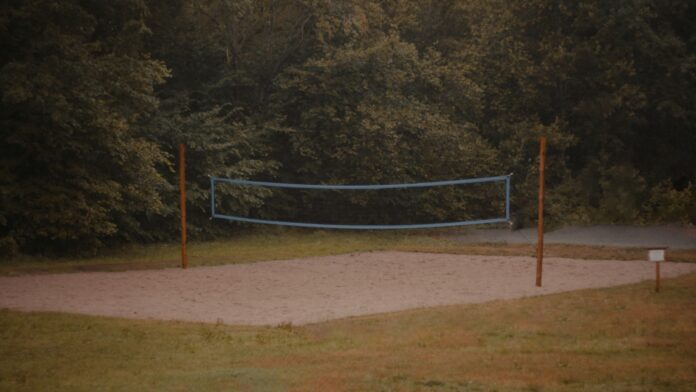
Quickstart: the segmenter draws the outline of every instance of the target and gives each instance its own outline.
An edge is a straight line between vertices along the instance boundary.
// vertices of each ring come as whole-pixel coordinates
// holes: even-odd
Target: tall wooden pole
[[[187,232],[186,227],[186,199],[185,176],[185,148],[184,144],[179,144],[179,183],[180,199],[181,221],[181,258],[182,268],[185,269],[188,267],[188,261],[186,249],[186,244],[187,240],[186,236]]]
[[[536,286],[541,288],[542,284],[543,257],[544,249],[544,229],[543,220],[544,198],[544,185],[545,171],[546,149],[546,137],[542,136],[540,139],[540,149],[539,172],[539,183],[538,206],[538,236],[536,254],[537,258],[536,273]]]

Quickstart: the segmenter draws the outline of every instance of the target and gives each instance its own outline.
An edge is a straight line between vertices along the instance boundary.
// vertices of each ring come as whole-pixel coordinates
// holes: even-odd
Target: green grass
[[[439,230],[424,232],[354,232],[287,230],[267,230],[233,237],[225,240],[190,243],[188,249],[190,266],[231,264],[337,254],[353,252],[388,250],[467,254],[523,256],[535,256],[535,245],[461,244],[454,240],[451,231]],[[104,251],[99,256],[88,258],[64,258],[56,259],[24,256],[10,261],[0,261],[0,275],[93,270],[115,271],[137,269],[172,268],[180,266],[180,247],[178,243],[129,246]],[[621,248],[568,245],[547,245],[544,252],[548,256],[593,259],[614,259],[627,260],[646,259],[645,251],[638,248]],[[696,250],[676,250],[668,252],[671,261],[696,262]]]
[[[287,324],[264,328],[172,322],[140,321],[60,314],[0,311],[0,390],[171,390],[426,391],[547,391],[676,391],[696,390],[696,274],[664,281],[662,293],[654,294],[651,282],[602,290],[588,290],[519,300],[437,308],[341,320],[300,327]],[[251,234],[224,241],[190,244],[191,266],[248,262],[375,250],[391,250],[532,256],[535,248],[529,245],[458,244],[443,232],[372,233],[302,232],[293,230]],[[180,249],[176,243],[109,250],[96,258],[52,260],[28,257],[0,264],[0,274],[177,267]],[[546,247],[546,255],[581,258],[643,259],[643,250],[555,245]],[[671,260],[696,261],[694,251],[670,252]]]
[[[59,314],[0,311],[0,390],[53,391],[131,390],[350,391],[579,391],[687,391],[696,389],[696,288],[696,274],[664,281],[664,291],[655,295],[650,282],[602,290],[588,290],[509,301],[428,309],[340,320],[305,326],[284,325],[260,328],[174,322],[140,321]]]

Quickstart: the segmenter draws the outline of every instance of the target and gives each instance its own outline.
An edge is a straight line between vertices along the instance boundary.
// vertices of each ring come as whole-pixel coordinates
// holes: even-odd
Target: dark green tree
[[[0,8],[0,88],[2,95],[0,112],[0,235],[11,238],[26,249],[41,251],[48,249],[92,249],[105,240],[117,238],[140,238],[139,219],[162,213],[165,209],[159,194],[166,185],[156,166],[166,165],[167,160],[157,145],[148,139],[139,124],[157,109],[157,101],[153,94],[154,86],[164,81],[169,72],[164,64],[149,57],[140,44],[148,31],[144,24],[146,9],[139,1],[100,2],[31,0],[3,2]]]
[[[696,144],[693,116],[694,67],[693,46],[694,28],[685,21],[694,14],[694,7],[688,2],[645,1],[627,0],[610,2],[596,1],[562,2],[543,0],[510,2],[493,0],[488,1],[460,1],[450,7],[445,17],[451,20],[436,32],[438,45],[445,56],[464,59],[470,66],[472,78],[483,90],[483,114],[476,123],[486,139],[500,151],[502,160],[516,173],[516,209],[528,217],[533,218],[536,142],[537,135],[546,134],[550,137],[550,211],[552,217],[568,221],[637,222],[651,215],[645,204],[653,187],[666,180],[679,191],[695,178],[693,155],[688,153]]]
[[[153,0],[149,2],[152,12],[149,21],[153,34],[148,42],[153,54],[166,61],[172,72],[172,77],[156,91],[162,103],[157,115],[149,125],[151,135],[165,150],[174,151],[178,143],[186,143],[188,150],[187,164],[191,229],[195,238],[228,232],[229,225],[209,222],[209,176],[271,179],[278,164],[270,152],[272,148],[268,140],[269,129],[275,127],[275,115],[267,112],[267,98],[273,80],[284,66],[302,53],[305,33],[312,9],[302,2],[248,1],[222,1],[214,0],[194,2]],[[268,191],[220,185],[218,201],[220,211],[244,214],[248,209],[261,206]],[[165,238],[175,231],[177,222],[168,219],[153,223],[151,231]],[[176,172],[168,171],[164,174],[173,187],[177,181]],[[176,206],[177,195],[171,192],[167,197],[167,205]]]
[[[279,149],[276,153],[283,165],[279,175],[285,181],[334,183],[378,183],[411,182],[479,176],[499,173],[495,152],[477,133],[476,127],[466,117],[477,110],[479,88],[433,50],[419,51],[414,45],[404,42],[398,35],[382,31],[390,23],[378,3],[366,1],[351,5],[328,6],[316,20],[315,34],[317,53],[301,65],[289,67],[277,80],[277,91],[273,98],[275,111],[283,115],[282,127],[274,144]],[[372,219],[383,222],[400,220],[400,211],[415,211],[421,219],[441,219],[464,218],[478,210],[491,210],[491,201],[482,197],[460,202],[430,193],[400,200],[398,195],[376,195],[369,202],[354,195],[351,203],[372,206]],[[315,203],[304,200],[303,205]]]

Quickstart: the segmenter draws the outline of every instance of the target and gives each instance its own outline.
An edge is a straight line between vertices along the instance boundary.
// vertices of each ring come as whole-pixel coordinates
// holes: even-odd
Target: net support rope
[[[258,224],[312,228],[360,230],[422,229],[429,228],[441,228],[510,222],[510,181],[512,174],[499,176],[428,182],[393,184],[352,185],[303,184],[291,183],[283,183],[214,177],[210,178],[210,187],[211,218]],[[259,219],[216,213],[215,194],[216,183],[225,183],[235,185],[290,189],[349,190],[369,190],[392,189],[424,188],[457,185],[487,183],[493,182],[505,182],[505,216],[496,218],[434,223],[408,224],[375,225],[353,224],[334,224],[312,223],[289,221]]]

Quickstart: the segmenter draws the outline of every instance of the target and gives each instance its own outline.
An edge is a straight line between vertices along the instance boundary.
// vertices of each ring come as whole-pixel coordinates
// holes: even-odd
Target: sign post
[[[648,260],[654,262],[655,264],[656,281],[655,286],[655,292],[660,292],[660,264],[665,261],[666,248],[648,248]]]

